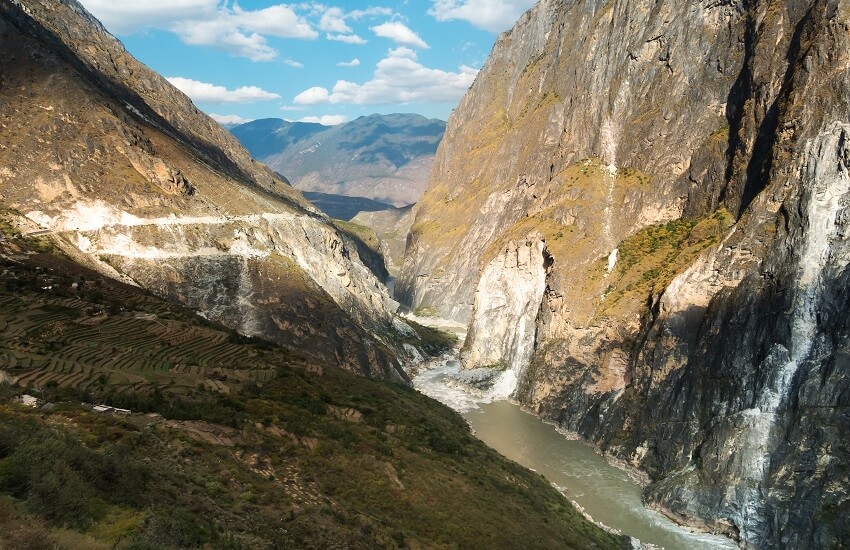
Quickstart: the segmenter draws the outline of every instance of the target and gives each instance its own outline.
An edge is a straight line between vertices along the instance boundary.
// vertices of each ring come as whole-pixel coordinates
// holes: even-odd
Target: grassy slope
[[[57,408],[46,413],[11,404],[0,405],[0,503],[0,547],[132,548],[395,547],[617,547],[620,541],[589,524],[543,478],[509,462],[474,438],[460,415],[406,387],[379,383],[306,361],[296,352],[244,339],[138,290],[99,277],[49,253],[32,254],[26,243],[4,241],[0,287],[0,365],[9,374],[40,387]],[[84,400],[122,405],[141,413],[125,417],[103,417],[79,405]],[[90,324],[93,312],[105,310],[105,319]],[[86,282],[75,292],[70,287],[82,274]],[[5,386],[6,397],[24,390]],[[157,319],[143,318],[136,313],[154,313]],[[218,345],[218,354],[204,353]]]

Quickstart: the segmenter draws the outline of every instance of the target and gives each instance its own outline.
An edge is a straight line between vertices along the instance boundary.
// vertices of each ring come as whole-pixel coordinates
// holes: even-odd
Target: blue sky
[[[284,4],[270,0],[81,0],[82,4],[103,22],[107,29],[123,41],[129,52],[187,93],[202,110],[227,123],[269,117],[337,124],[370,113],[412,112],[445,120],[472,82],[500,32],[508,29],[535,0],[399,0],[371,3],[338,0],[327,3],[308,2]]]

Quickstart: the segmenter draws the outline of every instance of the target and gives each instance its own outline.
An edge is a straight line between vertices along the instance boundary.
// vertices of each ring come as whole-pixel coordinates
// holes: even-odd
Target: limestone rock
[[[472,324],[466,350],[482,350],[483,363],[500,356],[520,375],[513,397],[539,415],[589,439],[605,451],[646,470],[652,480],[647,500],[683,521],[732,534],[753,547],[830,547],[841,543],[850,528],[846,444],[848,377],[848,205],[850,201],[847,161],[850,102],[850,6],[847,0],[682,2],[649,0],[572,2],[542,0],[499,39],[488,62],[449,121],[427,192],[419,203],[396,293],[407,304]],[[493,281],[516,280],[514,263],[493,264],[493,257],[533,232],[541,234],[550,261],[538,308],[497,308]],[[522,325],[536,309],[535,328],[503,350],[489,339],[482,317],[498,331]],[[527,365],[516,356],[531,345],[533,352]],[[521,294],[537,301],[536,287]]]

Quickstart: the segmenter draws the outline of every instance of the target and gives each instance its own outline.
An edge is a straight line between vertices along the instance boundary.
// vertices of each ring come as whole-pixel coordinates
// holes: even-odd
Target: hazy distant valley
[[[306,193],[359,197],[398,207],[408,206],[418,201],[425,191],[436,151],[445,129],[445,122],[411,114],[372,115],[331,127],[313,123],[289,122],[278,119],[258,120],[234,127],[229,130],[254,157],[287,177],[294,187]],[[345,214],[331,206],[327,211],[335,218]],[[368,205],[363,210],[375,209]],[[321,195],[312,196],[321,200]]]

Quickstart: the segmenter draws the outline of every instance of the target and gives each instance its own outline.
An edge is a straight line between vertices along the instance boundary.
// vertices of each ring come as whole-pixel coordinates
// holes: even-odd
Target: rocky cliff
[[[380,248],[387,265],[387,270],[393,277],[397,277],[403,264],[405,251],[406,239],[413,221],[413,205],[408,207],[374,211],[362,211],[352,218],[351,222],[373,229],[380,241]]]
[[[848,536],[848,449],[841,432],[848,426],[848,221],[850,154],[850,5],[846,0],[715,2],[542,0],[499,39],[488,62],[449,121],[427,192],[418,206],[396,295],[413,306],[472,324],[463,357],[468,368],[502,364],[518,376],[514,397],[538,414],[598,444],[601,449],[649,472],[648,501],[681,521],[727,532],[756,547],[831,547]],[[511,343],[492,345],[488,329],[493,327]],[[506,260],[522,249],[528,270]]]
[[[400,340],[415,343],[417,334],[394,316],[395,306],[380,281],[362,263],[358,246],[334,227],[285,182],[251,158],[232,136],[195,108],[189,99],[159,76],[139,63],[74,0],[1,0],[0,5],[0,197],[4,206],[18,211],[23,232],[51,233],[70,255],[101,270],[177,300],[248,335],[274,339],[351,370],[394,380],[406,379],[400,367],[407,353]]]

